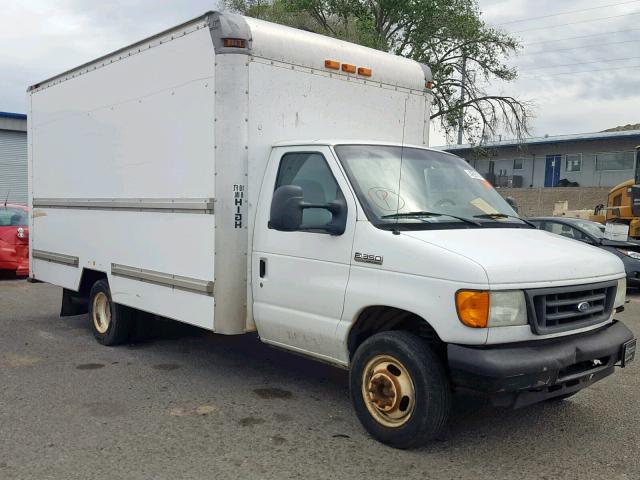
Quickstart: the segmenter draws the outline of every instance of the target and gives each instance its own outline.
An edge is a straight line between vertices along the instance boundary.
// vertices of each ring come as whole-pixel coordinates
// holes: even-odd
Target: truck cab
[[[491,185],[463,160],[453,155],[423,147],[365,141],[325,141],[280,143],[272,149],[257,205],[252,260],[253,316],[262,341],[351,368],[352,399],[363,424],[379,438],[398,446],[414,445],[425,437],[412,428],[412,419],[433,408],[446,418],[449,406],[448,387],[486,394],[497,406],[519,407],[545,400],[567,397],[612,373],[615,366],[631,361],[635,350],[633,334],[613,316],[625,306],[626,279],[619,258],[588,245],[538,230],[519,216]],[[416,360],[416,347],[423,356]]]

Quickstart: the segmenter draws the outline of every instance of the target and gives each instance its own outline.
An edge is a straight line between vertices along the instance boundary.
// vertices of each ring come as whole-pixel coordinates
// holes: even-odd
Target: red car
[[[28,217],[28,208],[22,205],[8,204],[4,204],[0,203],[0,271],[11,271],[15,272],[17,276],[25,276],[29,274],[29,240]]]

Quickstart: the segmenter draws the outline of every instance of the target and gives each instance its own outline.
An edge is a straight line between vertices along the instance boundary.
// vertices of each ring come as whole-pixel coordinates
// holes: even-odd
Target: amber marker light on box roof
[[[351,64],[342,64],[342,71],[349,73],[355,74],[356,72],[356,66]]]
[[[483,328],[487,327],[488,323],[490,299],[489,292],[485,291],[467,290],[461,290],[456,293],[456,307],[459,318],[462,323],[473,328]]]
[[[340,62],[333,60],[325,60],[325,68],[329,69],[338,70],[340,69]]]
[[[372,69],[371,69],[367,67],[359,67],[357,71],[358,75],[364,76],[367,77],[371,77],[372,75]]]
[[[233,48],[245,48],[246,46],[246,42],[244,39],[226,38],[224,40],[223,38],[223,43],[224,47]]]

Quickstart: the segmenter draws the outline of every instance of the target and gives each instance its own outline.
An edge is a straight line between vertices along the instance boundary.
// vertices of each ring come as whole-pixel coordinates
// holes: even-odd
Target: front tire
[[[440,434],[448,421],[451,405],[451,390],[447,375],[440,359],[424,340],[408,332],[402,331],[389,331],[373,335],[359,346],[353,358],[350,374],[350,387],[351,399],[358,417],[365,429],[376,439],[395,448],[411,448],[423,445]]]
[[[89,317],[91,321],[91,326],[94,336],[98,342],[106,346],[112,346],[124,343],[129,337],[133,320],[133,312],[130,308],[112,303],[109,286],[106,280],[97,280],[91,289],[89,297]]]

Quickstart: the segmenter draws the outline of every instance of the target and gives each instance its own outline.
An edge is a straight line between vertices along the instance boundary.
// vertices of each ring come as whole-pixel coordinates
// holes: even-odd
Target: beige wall
[[[561,188],[558,187],[554,188],[502,188],[497,191],[504,197],[510,196],[514,198],[518,204],[519,208],[519,213],[524,216],[548,216],[552,215],[555,203],[561,201],[569,201],[568,210],[593,209],[596,205],[601,203],[606,204],[607,196],[610,187],[573,187]]]

